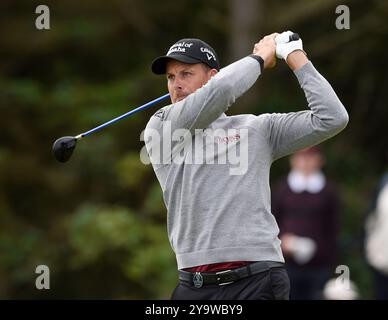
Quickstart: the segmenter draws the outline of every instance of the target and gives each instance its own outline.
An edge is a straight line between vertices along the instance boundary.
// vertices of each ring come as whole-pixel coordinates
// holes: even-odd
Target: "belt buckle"
[[[216,273],[217,276],[221,274],[229,273],[233,271],[230,269],[226,270],[225,270],[217,272]],[[231,282],[219,283],[217,284],[220,286],[221,286],[233,283],[235,281],[229,281]],[[219,282],[221,278],[222,277],[217,277],[217,281]]]
[[[203,278],[200,272],[195,272],[195,273],[193,277],[193,283],[196,288],[201,288],[203,285]]]

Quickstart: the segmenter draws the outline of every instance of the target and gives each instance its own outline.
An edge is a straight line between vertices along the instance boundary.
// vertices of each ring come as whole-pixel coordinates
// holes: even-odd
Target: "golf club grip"
[[[289,41],[295,41],[300,39],[299,34],[297,33],[293,33],[293,34],[289,36]]]

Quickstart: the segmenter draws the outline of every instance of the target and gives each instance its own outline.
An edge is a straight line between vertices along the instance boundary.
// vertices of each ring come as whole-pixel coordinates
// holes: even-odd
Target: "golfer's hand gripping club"
[[[285,32],[281,34],[273,33],[262,38],[259,42],[254,45],[253,54],[261,57],[264,61],[264,69],[268,69],[272,68],[276,65],[277,47],[277,43],[283,43],[294,42],[299,40],[299,35],[295,33],[289,32]],[[278,39],[278,41],[275,40]]]
[[[290,31],[285,31],[275,37],[276,47],[276,56],[281,59],[283,59],[286,61],[289,54],[297,50],[301,50],[303,53],[307,55],[303,49],[303,45],[302,41],[297,33],[294,33]]]

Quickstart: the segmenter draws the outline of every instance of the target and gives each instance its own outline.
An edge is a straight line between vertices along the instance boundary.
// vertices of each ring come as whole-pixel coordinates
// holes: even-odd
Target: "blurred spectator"
[[[366,235],[365,248],[366,258],[374,273],[375,293],[375,298],[379,300],[388,300],[388,218],[388,173],[386,173],[381,180],[377,191],[373,201],[371,207],[365,226]]]
[[[339,205],[339,199],[334,184],[327,180],[322,170],[324,159],[319,147],[314,146],[300,151],[291,156],[291,170],[286,178],[279,182],[273,190],[272,210],[278,222],[280,231],[280,237],[291,284],[291,299],[304,300],[319,299],[323,298],[322,291],[325,284],[330,278],[335,266],[337,246],[337,221]]]

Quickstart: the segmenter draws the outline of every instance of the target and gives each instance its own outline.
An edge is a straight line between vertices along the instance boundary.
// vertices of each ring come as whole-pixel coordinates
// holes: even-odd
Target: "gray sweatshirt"
[[[317,144],[339,133],[348,124],[348,114],[328,82],[318,72],[310,62],[294,72],[306,96],[309,110],[297,112],[254,115],[248,114],[227,117],[224,112],[245,92],[253,85],[261,73],[260,64],[253,57],[246,57],[220,70],[204,86],[182,100],[159,110],[150,119],[144,132],[144,140],[148,154],[162,189],[164,201],[167,208],[167,227],[170,244],[176,255],[178,269],[213,263],[236,261],[275,261],[284,262],[278,237],[279,230],[271,210],[269,177],[271,164],[277,159],[309,146]]]

